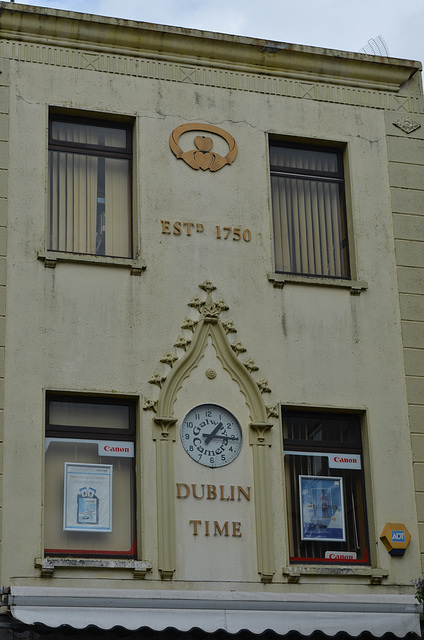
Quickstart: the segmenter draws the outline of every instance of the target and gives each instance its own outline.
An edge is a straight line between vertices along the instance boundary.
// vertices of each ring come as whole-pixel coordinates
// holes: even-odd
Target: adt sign
[[[391,532],[391,536],[392,542],[404,542],[406,541],[405,532],[406,531],[400,530],[392,530]]]
[[[380,537],[384,545],[391,556],[403,556],[411,538],[409,531],[403,523],[386,523]]]

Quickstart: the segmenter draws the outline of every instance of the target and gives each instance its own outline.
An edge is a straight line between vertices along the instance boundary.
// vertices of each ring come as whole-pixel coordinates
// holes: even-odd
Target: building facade
[[[0,636],[78,633],[85,638],[120,626],[120,633],[189,633],[194,627],[209,635],[267,633],[404,635],[419,633],[419,609],[412,582],[420,577],[424,519],[423,195],[424,121],[420,63],[92,16],[0,2],[0,96],[1,318],[3,402],[0,576],[4,592]]]

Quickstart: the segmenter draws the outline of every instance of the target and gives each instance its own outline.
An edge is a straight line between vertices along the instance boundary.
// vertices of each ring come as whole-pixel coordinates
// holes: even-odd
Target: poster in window
[[[63,527],[64,531],[103,532],[112,532],[112,465],[103,465],[72,463],[65,462],[64,473],[64,498]]]
[[[301,519],[301,540],[311,540],[341,542],[346,540],[343,494],[343,479],[338,477],[306,476],[300,475],[299,480],[300,511]]]

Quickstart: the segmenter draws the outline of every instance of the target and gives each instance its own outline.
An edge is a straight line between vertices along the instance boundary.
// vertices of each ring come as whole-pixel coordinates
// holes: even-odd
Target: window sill
[[[40,251],[37,255],[38,260],[44,261],[45,268],[55,268],[58,262],[72,262],[82,264],[94,264],[98,265],[122,267],[130,269],[131,275],[140,275],[146,268],[146,263],[141,260],[136,260],[129,258],[123,258],[83,254],[48,251]]]
[[[368,284],[363,281],[345,280],[339,279],[325,278],[313,276],[306,276],[278,273],[268,273],[268,280],[272,282],[274,287],[279,288],[283,288],[285,284],[316,285],[331,287],[350,289],[350,293],[353,295],[359,295],[360,293],[368,288]]]
[[[369,567],[363,566],[331,565],[333,566],[294,566],[284,567],[282,572],[287,578],[289,583],[300,583],[301,577],[316,576],[320,577],[325,576],[333,576],[368,577],[371,585],[376,585],[381,584],[383,579],[388,577],[388,571],[378,568],[374,569]]]
[[[58,558],[49,557],[47,558],[36,558],[33,565],[41,570],[41,577],[52,578],[55,568],[81,568],[85,569],[89,568],[108,569],[132,569],[134,573],[134,578],[141,579],[145,578],[147,571],[151,571],[152,567],[151,563],[147,561],[130,560],[110,559],[86,558],[68,558],[64,557]]]

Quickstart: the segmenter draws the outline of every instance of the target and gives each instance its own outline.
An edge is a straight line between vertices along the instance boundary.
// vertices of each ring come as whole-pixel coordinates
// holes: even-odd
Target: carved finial
[[[252,358],[250,358],[243,363],[247,370],[251,373],[254,371],[258,371],[259,369],[259,368],[254,362]]]
[[[210,302],[212,303],[205,305],[202,312],[205,318],[218,318],[220,313],[220,310],[214,302]]]
[[[153,410],[156,414],[157,406],[157,400],[153,400],[149,399],[146,398],[144,402],[143,409],[143,410],[147,411],[148,410]]]
[[[195,328],[198,323],[198,320],[193,320],[189,318],[185,318],[185,319],[182,325],[181,326],[182,329],[188,329],[194,332]]]
[[[268,385],[268,381],[266,379],[260,380],[262,381],[257,382],[258,388],[259,388],[261,393],[271,393],[271,390]]]
[[[196,296],[188,303],[188,306],[195,308],[200,313],[205,304],[205,301],[200,300],[200,298]]]
[[[162,363],[168,364],[172,369],[174,363],[178,360],[178,356],[170,352],[167,352],[160,360],[161,364]]]
[[[236,327],[235,329],[232,319],[227,322],[226,323],[222,323],[222,325],[226,334],[233,333],[237,333]]]
[[[278,407],[277,405],[274,405],[270,406],[266,406],[267,416],[269,418],[278,418],[279,416]]]
[[[242,344],[240,341],[238,341],[233,344],[231,344],[231,347],[236,354],[239,355],[239,354],[247,351],[247,350]]]
[[[208,293],[210,293],[215,290],[216,290],[216,287],[212,284],[210,280],[206,280],[201,284],[198,286],[203,290]]]
[[[175,344],[173,345],[176,347],[184,349],[184,351],[186,351],[192,340],[186,339],[182,336],[179,336]]]
[[[166,379],[166,376],[162,376],[161,374],[157,373],[156,373],[147,381],[151,384],[154,384],[159,386],[161,389],[163,383]]]

